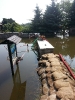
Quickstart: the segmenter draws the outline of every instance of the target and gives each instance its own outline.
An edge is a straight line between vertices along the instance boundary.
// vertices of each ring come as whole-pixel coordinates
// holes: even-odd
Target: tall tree
[[[75,0],[74,0],[71,7],[69,15],[69,27],[71,28],[75,27]]]
[[[42,17],[41,11],[37,5],[34,11],[35,13],[34,19],[32,21],[32,28],[33,32],[40,32],[41,30]]]
[[[45,13],[43,17],[43,21],[44,29],[45,33],[48,33],[50,35],[54,35],[54,32],[58,32],[60,29],[60,28],[61,14],[57,5],[56,5],[54,0],[52,0],[52,4],[49,6],[47,6]]]
[[[61,22],[62,30],[62,34],[65,35],[65,30],[68,29],[68,21],[69,21],[68,17],[71,5],[70,0],[66,0],[65,2],[65,0],[61,0],[61,2],[59,6],[60,12],[61,10],[62,17]]]

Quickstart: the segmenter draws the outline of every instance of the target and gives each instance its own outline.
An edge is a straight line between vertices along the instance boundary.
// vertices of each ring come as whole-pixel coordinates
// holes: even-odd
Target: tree
[[[31,27],[31,23],[28,23],[20,25],[22,26],[22,32],[27,33],[28,33],[32,32]]]
[[[61,14],[58,7],[55,3],[54,0],[52,0],[52,4],[49,6],[47,6],[45,13],[43,17],[43,18],[44,32],[49,34],[50,35],[54,35],[54,33],[59,31],[60,29],[60,28]]]
[[[10,31],[13,32],[21,32],[22,30],[22,29],[21,25],[18,24],[14,22],[14,23],[11,24],[11,26]]]
[[[12,18],[9,19],[3,18],[2,23],[2,25],[9,23],[11,24],[15,22]]]
[[[22,30],[22,26],[17,23],[11,18],[9,19],[3,18],[2,22],[3,26],[3,31],[6,32],[21,32]]]
[[[75,27],[75,0],[74,0],[71,7],[69,15],[69,28],[71,28]]]
[[[62,34],[65,35],[65,30],[68,29],[68,24],[69,18],[68,18],[71,5],[70,0],[65,0],[67,1],[61,0],[61,2],[59,6],[60,12],[61,10],[62,17],[61,22],[62,30]]]
[[[3,26],[3,31],[6,32],[10,32],[11,26],[11,24],[9,23],[5,24]]]
[[[41,32],[41,29],[42,17],[41,11],[37,5],[35,11],[34,9],[35,14],[34,19],[32,21],[32,27],[31,27],[33,32]]]

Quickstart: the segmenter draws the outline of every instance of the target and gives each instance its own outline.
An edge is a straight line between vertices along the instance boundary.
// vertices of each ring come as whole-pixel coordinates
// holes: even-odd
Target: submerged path
[[[59,55],[51,53],[46,54],[42,55],[39,61],[39,67],[37,68],[37,72],[40,78],[42,87],[40,100],[75,100],[75,81],[71,75],[70,74],[68,70],[64,64],[60,59]]]

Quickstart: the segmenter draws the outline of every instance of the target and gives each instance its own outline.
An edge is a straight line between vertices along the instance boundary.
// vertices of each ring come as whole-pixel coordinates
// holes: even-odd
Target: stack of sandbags
[[[42,92],[40,100],[59,100],[57,99],[62,100],[75,100],[75,79],[74,81],[70,74],[61,60],[60,61],[59,55],[55,54],[55,56],[53,53],[50,53],[42,55],[42,57],[40,59],[38,65],[39,63],[39,66],[37,70],[39,77],[41,81],[42,87]]]

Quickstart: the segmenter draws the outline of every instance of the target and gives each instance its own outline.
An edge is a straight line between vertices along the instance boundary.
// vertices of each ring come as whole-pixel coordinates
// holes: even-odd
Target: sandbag
[[[42,57],[42,59],[47,59],[47,54],[43,54]]]
[[[54,87],[50,87],[49,95],[50,93],[50,95],[55,94],[56,94],[56,89],[55,91]]]
[[[56,94],[53,94],[49,96],[47,100],[56,100]]]
[[[46,78],[44,79],[42,79],[41,83],[42,85],[47,84]]]
[[[73,91],[71,87],[63,87],[59,89],[56,94],[57,96],[57,97],[61,99],[61,98],[66,99],[64,98],[70,99],[74,99],[74,95]]]
[[[54,79],[55,80],[67,78],[67,75],[63,74],[61,71],[57,71],[56,73],[56,71],[52,73],[52,75]]]
[[[58,89],[62,87],[69,87],[70,85],[70,83],[68,82],[63,81],[65,80],[56,80],[54,83],[55,88]]]
[[[51,68],[49,67],[48,66],[45,70],[46,72],[50,72]]]
[[[59,58],[59,55],[57,54],[54,55],[58,58]]]
[[[49,89],[47,85],[48,84],[44,84],[42,88],[42,91],[44,95],[48,95]]]
[[[56,61],[55,62],[51,62],[51,66],[60,66],[60,62]]]
[[[42,73],[40,77],[41,79],[41,80],[46,78],[46,74],[44,73],[43,74]]]
[[[52,79],[48,78],[48,84],[51,88],[53,86],[53,82]]]
[[[41,100],[47,100],[48,96],[49,95],[42,95],[40,99]]]
[[[50,62],[58,62],[60,61],[56,58],[51,58],[47,60]]]
[[[68,77],[65,81],[69,82],[71,85],[75,87],[75,80],[69,78]]]
[[[40,68],[38,71],[38,75],[40,75],[45,72],[45,68]]]
[[[47,78],[51,78],[51,73],[49,71],[46,75]]]
[[[61,71],[62,69],[62,67],[60,66],[52,66],[50,71],[52,72],[59,71],[57,70]]]
[[[50,67],[50,63],[48,62],[46,62],[46,67]]]
[[[40,65],[41,64],[46,65],[47,60],[41,60],[37,63]]]
[[[53,53],[46,54],[49,55],[47,57],[48,59],[56,57]]]

